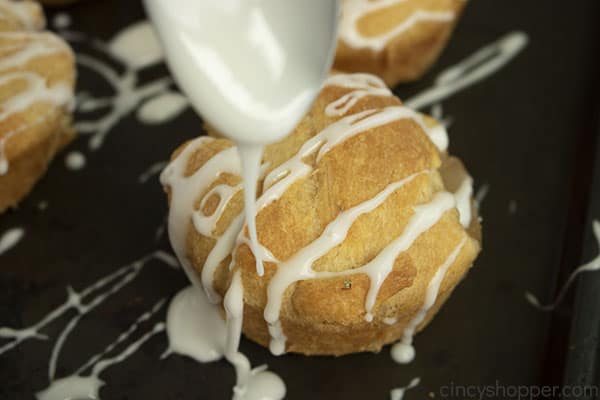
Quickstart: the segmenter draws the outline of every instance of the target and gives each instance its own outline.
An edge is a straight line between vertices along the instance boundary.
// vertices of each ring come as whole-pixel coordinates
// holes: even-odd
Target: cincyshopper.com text
[[[535,400],[565,398],[600,398],[600,387],[596,386],[567,386],[549,385],[545,386],[531,385],[508,385],[496,380],[495,384],[483,385],[465,385],[452,383],[440,387],[438,393],[440,399],[455,400],[468,400],[472,399],[483,400],[501,399],[506,400]]]

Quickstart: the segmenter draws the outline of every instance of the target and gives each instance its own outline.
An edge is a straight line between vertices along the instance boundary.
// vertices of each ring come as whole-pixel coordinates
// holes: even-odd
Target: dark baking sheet
[[[381,354],[359,354],[338,358],[289,355],[277,358],[245,339],[241,347],[255,365],[266,363],[286,381],[289,399],[387,399],[392,388],[404,385],[418,375],[422,384],[406,394],[406,399],[440,398],[441,387],[452,385],[533,385],[562,383],[571,317],[570,297],[555,313],[540,313],[523,300],[526,289],[549,301],[560,283],[581,260],[582,243],[594,244],[588,227],[599,209],[589,210],[595,149],[599,59],[597,21],[600,5],[596,0],[581,0],[575,3],[508,0],[479,0],[470,2],[454,36],[434,70],[416,84],[401,86],[396,91],[404,97],[429,86],[436,73],[513,29],[525,30],[531,38],[527,49],[496,75],[444,102],[444,112],[453,118],[450,150],[464,159],[479,186],[489,184],[489,194],[483,203],[484,249],[474,268],[430,326],[416,338],[417,359],[407,367],[394,364],[385,348]],[[130,114],[115,127],[101,150],[90,153],[84,136],[69,147],[85,152],[89,163],[82,171],[69,171],[60,155],[30,196],[16,210],[0,216],[0,232],[19,225],[26,229],[26,237],[13,249],[0,257],[0,325],[18,328],[30,325],[64,301],[68,284],[77,289],[158,248],[169,250],[167,238],[155,239],[156,229],[162,224],[166,211],[164,195],[155,178],[141,185],[137,178],[150,164],[165,159],[180,142],[202,133],[200,120],[189,109],[172,122],[158,126],[142,125]],[[105,399],[229,399],[235,373],[225,361],[202,365],[180,356],[159,359],[167,344],[164,333],[152,339],[126,361],[101,374],[107,385],[100,394]],[[68,340],[58,364],[57,377],[67,375],[102,348],[161,297],[171,296],[187,283],[182,273],[152,262],[137,279],[85,318]],[[0,357],[0,399],[29,399],[48,384],[47,373],[51,344],[73,314],[68,314],[42,330],[52,341],[29,341]],[[129,23],[144,18],[138,1],[84,1],[64,9],[73,17],[73,29],[107,41]],[[587,286],[600,279],[589,273],[577,299],[579,318],[592,323],[575,323],[574,335],[585,335],[587,329],[597,329],[598,315],[585,312],[598,297],[585,292]],[[111,94],[108,84],[84,67],[80,70],[79,89],[96,94]],[[592,384],[599,373],[571,352],[567,383],[580,368]],[[167,74],[164,64],[143,69],[139,78],[142,83]],[[78,52],[97,54],[88,42],[76,45]],[[586,349],[596,352],[596,337]],[[42,200],[49,205],[43,212],[37,207]],[[589,258],[595,250],[588,248],[584,254]],[[164,319],[163,309],[153,321]],[[105,59],[118,69],[118,63]]]

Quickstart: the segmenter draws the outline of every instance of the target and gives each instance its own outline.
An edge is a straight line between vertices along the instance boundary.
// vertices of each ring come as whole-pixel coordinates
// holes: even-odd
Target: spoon
[[[187,95],[196,111],[222,134],[236,142],[240,156],[244,182],[245,217],[258,274],[262,276],[263,270],[255,226],[256,183],[260,174],[260,164],[264,145],[280,140],[290,133],[304,115],[316,97],[331,66],[335,51],[337,23],[339,12],[339,0],[145,0],[145,6],[163,44],[168,65],[180,87]]]

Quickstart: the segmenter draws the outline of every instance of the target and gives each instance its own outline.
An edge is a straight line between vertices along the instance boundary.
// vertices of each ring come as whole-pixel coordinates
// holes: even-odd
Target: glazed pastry
[[[41,6],[36,2],[29,0],[15,1],[17,0],[0,0],[0,31],[33,30],[40,30],[44,28],[45,20]]]
[[[444,47],[467,0],[342,0],[342,13],[338,30],[338,45],[334,64],[336,69],[353,72],[368,72],[378,75],[389,85],[393,86],[399,83],[418,79],[434,62]]]
[[[263,176],[259,184],[257,227],[265,273],[258,277],[243,223],[243,206],[239,159],[231,141],[204,136],[185,144],[177,150],[161,177],[170,201],[169,233],[174,248],[192,280],[203,287],[212,301],[219,302],[227,290],[235,271],[241,271],[244,305],[243,331],[250,338],[278,354],[288,351],[309,354],[342,354],[364,351],[379,351],[382,346],[400,339],[409,340],[414,332],[427,324],[471,266],[480,248],[480,227],[472,199],[472,181],[459,160],[446,155],[447,139],[444,128],[433,120],[406,108],[376,76],[363,74],[336,74],[329,78],[310,111],[290,136],[281,142],[266,147],[263,159]]]
[[[73,100],[73,89],[75,78],[75,66],[73,53],[67,44],[55,34],[42,31],[0,31],[0,212],[17,204],[19,200],[29,192],[35,183],[43,174],[56,152],[73,138],[74,134],[71,124],[70,108]],[[28,6],[22,10],[31,10],[33,21],[39,8]],[[13,3],[5,0],[0,2],[1,7]],[[22,3],[24,7],[29,3]]]

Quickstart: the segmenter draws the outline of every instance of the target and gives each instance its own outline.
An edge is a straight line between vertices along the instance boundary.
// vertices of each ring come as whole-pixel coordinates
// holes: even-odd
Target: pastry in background
[[[0,0],[0,9],[11,23],[4,23],[0,32],[0,212],[18,203],[32,188],[35,183],[44,173],[48,165],[58,150],[67,144],[74,136],[71,120],[71,109],[73,101],[73,91],[76,75],[74,55],[68,44],[59,37],[49,32],[38,30],[44,26],[43,19],[39,14],[40,8],[35,3]]]
[[[334,64],[335,68],[343,71],[372,73],[381,77],[388,85],[393,86],[399,83],[415,80],[422,76],[433,63],[445,46],[467,0],[341,0],[341,17],[338,29],[338,45]]]
[[[329,78],[310,111],[290,136],[278,143],[267,146],[263,158],[263,176],[258,185],[257,228],[265,274],[259,277],[243,223],[243,197],[238,156],[232,141],[204,136],[182,145],[176,152],[161,178],[170,202],[170,238],[178,256],[202,285],[211,300],[218,301],[225,295],[234,273],[241,270],[244,306],[243,332],[251,339],[279,354],[286,352],[340,355],[355,352],[380,350],[383,345],[400,340],[411,341],[414,333],[428,323],[464,276],[480,250],[480,225],[472,197],[472,181],[461,162],[446,153],[447,141],[444,128],[434,120],[406,108],[377,77],[365,74],[336,74]]]
[[[45,24],[45,20],[42,8],[37,2],[29,0],[15,1],[17,0],[2,0],[0,3],[0,32],[24,30],[40,30],[44,28]]]

